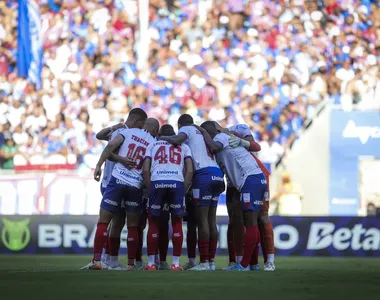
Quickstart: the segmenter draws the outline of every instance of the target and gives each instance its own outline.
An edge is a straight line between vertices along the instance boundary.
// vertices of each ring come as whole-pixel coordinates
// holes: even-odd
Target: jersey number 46
[[[181,164],[182,159],[181,154],[181,150],[183,149],[179,146],[172,146],[168,147],[164,146],[160,146],[156,152],[154,159],[160,163],[158,164],[167,164],[169,160],[169,162],[175,164]],[[166,152],[167,148],[169,153]]]

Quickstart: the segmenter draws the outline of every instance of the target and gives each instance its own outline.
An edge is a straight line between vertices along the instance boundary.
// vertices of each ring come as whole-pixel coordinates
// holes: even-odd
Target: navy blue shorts
[[[193,197],[195,205],[198,205],[206,207],[217,207],[218,202],[220,194],[224,191],[225,187],[224,180],[224,175],[222,171],[218,168],[212,167],[197,170],[193,179]]]
[[[183,182],[175,181],[164,180],[162,181],[152,181],[150,190],[149,195],[149,200],[148,211],[150,215],[155,216],[160,216],[162,212],[166,212],[170,211],[171,214],[175,216],[182,215],[184,212],[185,197],[184,184]]]
[[[268,193],[268,188],[266,179],[264,174],[258,174],[256,175],[252,175],[248,176],[241,190],[240,198],[241,204],[243,211],[255,211],[259,212],[263,204],[267,197]]]
[[[122,209],[128,212],[141,212],[143,207],[142,196],[142,190],[135,187],[129,185],[123,181],[116,178],[112,176],[103,195],[101,204],[101,208],[111,212],[116,212]]]

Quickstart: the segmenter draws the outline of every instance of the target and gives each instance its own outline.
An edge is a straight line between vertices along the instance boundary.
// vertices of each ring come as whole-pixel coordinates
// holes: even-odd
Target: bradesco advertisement
[[[304,256],[380,256],[380,218],[370,217],[365,218],[353,217],[271,217],[274,228],[274,238],[277,255],[287,256],[291,255]],[[0,230],[1,234],[0,245],[0,254],[14,254],[18,253],[29,254],[88,254],[92,252],[97,216],[0,216]],[[220,217],[218,221],[219,237],[218,254],[222,255],[227,254],[227,217]],[[120,254],[126,254],[126,241],[127,231],[123,229]],[[184,234],[186,234],[186,224],[184,224]]]
[[[376,162],[380,157],[380,113],[373,111],[358,111],[346,112],[339,110],[331,110],[330,145],[330,163],[329,214],[334,215],[357,216],[360,210],[364,212],[366,203],[379,201],[377,198],[380,194],[380,173],[377,177],[362,183],[362,179],[369,178],[366,173],[376,173]],[[363,163],[363,159],[367,160],[370,159],[374,162],[369,164]],[[363,164],[371,166],[375,169],[362,168]],[[365,169],[365,173],[362,172]]]

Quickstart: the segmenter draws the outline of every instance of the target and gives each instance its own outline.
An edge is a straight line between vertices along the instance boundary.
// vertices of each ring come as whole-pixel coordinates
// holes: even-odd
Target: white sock
[[[196,258],[189,258],[189,263],[190,263],[195,265],[196,263]]]
[[[244,256],[237,256],[237,262],[239,265],[241,261],[243,257]]]
[[[105,257],[104,262],[108,264],[110,263],[110,255],[109,254],[105,254]]]
[[[148,266],[153,266],[155,263],[155,255],[149,255],[148,258]]]
[[[161,255],[157,254],[155,256],[155,261],[158,265],[160,261],[160,256]]]
[[[118,256],[109,256],[110,260],[110,266],[113,267],[117,267],[119,265]]]
[[[105,260],[105,254],[106,250],[104,247],[102,250],[101,261],[104,262]]]
[[[180,257],[178,256],[173,256],[173,262],[172,262],[175,266],[179,266],[179,261]]]
[[[274,254],[268,254],[267,257],[267,262],[275,263],[274,262]]]

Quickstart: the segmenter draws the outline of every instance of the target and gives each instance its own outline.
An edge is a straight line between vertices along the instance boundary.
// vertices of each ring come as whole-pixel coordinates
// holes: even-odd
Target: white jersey
[[[253,158],[251,153],[243,147],[239,147],[233,148],[229,146],[229,135],[224,133],[220,133],[214,137],[214,141],[219,143],[223,145],[223,149],[216,155],[217,160],[223,171],[226,174],[233,185],[236,188],[240,191],[246,180],[248,176],[252,175],[261,174],[262,172],[255,159]]]
[[[184,160],[187,158],[191,158],[191,151],[189,147],[185,144],[181,146],[174,146],[169,143],[165,141],[157,141],[149,146],[146,153],[146,158],[151,158],[151,181],[166,180],[170,180],[184,182]]]
[[[103,178],[101,183],[102,187],[106,188],[111,178],[113,169],[116,163],[109,160],[106,160],[104,169],[103,174]],[[129,129],[128,128],[125,124],[125,127],[119,128],[111,133],[111,135],[109,139],[109,142],[113,140],[119,133],[125,129]]]
[[[205,168],[210,167],[214,167],[219,168],[214,155],[210,153],[206,145],[202,134],[196,127],[192,126],[185,126],[181,127],[178,133],[186,134],[187,138],[185,142],[189,147],[192,153],[193,163],[195,171]]]
[[[239,124],[237,125],[236,125],[228,127],[228,130],[237,134],[241,137],[244,138],[252,135],[252,134],[248,125],[244,124]]]
[[[132,129],[125,129],[119,134],[124,137],[124,141],[120,148],[118,155],[124,157],[130,157],[136,159],[136,168],[129,170],[120,163],[116,163],[113,170],[112,175],[113,176],[129,185],[134,187],[141,188],[143,180],[142,173],[142,169],[143,161],[145,157],[147,148],[157,140],[149,134],[146,130],[134,128]]]

